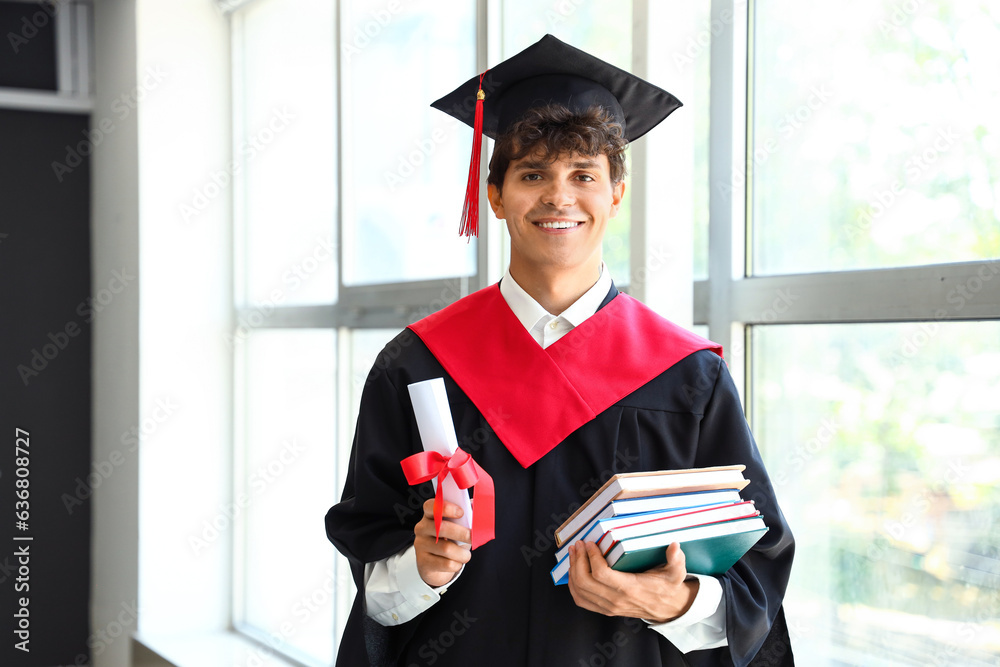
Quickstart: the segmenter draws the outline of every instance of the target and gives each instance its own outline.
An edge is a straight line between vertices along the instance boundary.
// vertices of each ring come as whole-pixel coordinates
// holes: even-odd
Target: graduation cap
[[[460,233],[469,236],[478,235],[479,177],[482,134],[495,140],[531,109],[554,103],[560,104],[575,112],[582,112],[593,106],[601,106],[624,128],[626,141],[631,142],[648,132],[682,104],[672,94],[648,82],[546,34],[541,40],[487,71],[475,76],[431,105],[471,126],[475,132]]]

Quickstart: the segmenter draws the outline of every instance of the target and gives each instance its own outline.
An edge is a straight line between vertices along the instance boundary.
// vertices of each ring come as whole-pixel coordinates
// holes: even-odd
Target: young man
[[[435,104],[475,127],[475,106],[462,103],[481,90],[482,132],[497,139],[489,177],[488,199],[496,217],[506,221],[511,240],[511,263],[503,280],[411,326],[385,348],[365,387],[344,497],[326,516],[329,538],[351,561],[359,591],[340,650],[338,665],[536,665],[540,666],[793,664],[781,606],[794,546],[718,347],[667,322],[615,288],[600,255],[607,222],[616,215],[624,195],[624,148],[680,105],[670,94],[548,36]],[[749,484],[743,496],[755,501],[770,531],[722,577],[689,576],[678,544],[669,545],[666,565],[637,575],[612,571],[594,545],[571,549],[570,586],[554,586],[548,572],[554,564],[553,530],[613,473],[744,463]],[[407,391],[408,384],[443,376],[460,445],[495,480],[495,539],[470,552],[471,532],[451,521],[461,510],[447,503],[439,534],[435,525],[431,486],[408,487],[399,462],[422,449]]]

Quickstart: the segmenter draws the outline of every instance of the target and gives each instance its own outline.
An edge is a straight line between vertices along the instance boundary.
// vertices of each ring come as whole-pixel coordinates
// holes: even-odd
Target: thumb
[[[669,545],[666,551],[666,573],[671,580],[682,581],[687,577],[686,562],[686,557],[678,542],[674,542]]]

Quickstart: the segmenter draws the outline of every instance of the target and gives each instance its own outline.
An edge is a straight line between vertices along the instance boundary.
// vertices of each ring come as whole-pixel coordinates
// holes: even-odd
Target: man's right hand
[[[423,506],[424,517],[414,527],[415,539],[414,544],[418,572],[425,583],[432,587],[439,587],[449,583],[470,559],[471,530],[447,519],[461,517],[462,509],[452,503],[444,502],[440,539],[436,541],[433,511],[435,499],[428,499]],[[459,546],[459,541],[466,546]]]

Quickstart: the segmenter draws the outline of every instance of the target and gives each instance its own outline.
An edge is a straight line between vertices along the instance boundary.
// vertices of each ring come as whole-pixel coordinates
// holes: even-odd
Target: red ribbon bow
[[[437,486],[434,505],[434,518],[437,538],[439,538],[443,513],[443,496],[442,483],[450,474],[460,489],[476,488],[473,500],[472,550],[494,538],[495,520],[495,496],[493,479],[472,458],[468,453],[458,448],[453,455],[447,456],[435,451],[426,451],[411,455],[400,462],[409,485],[415,485],[437,478]]]

